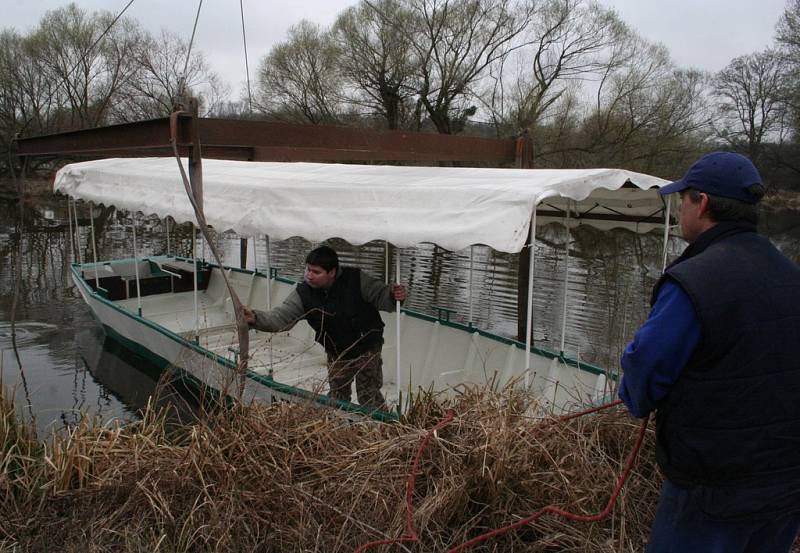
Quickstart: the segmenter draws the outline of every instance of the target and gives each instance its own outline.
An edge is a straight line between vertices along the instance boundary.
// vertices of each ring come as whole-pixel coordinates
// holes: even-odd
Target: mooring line
[[[504,534],[535,521],[548,512],[576,522],[596,522],[604,519],[611,513],[622,490],[629,477],[638,454],[641,448],[649,421],[649,417],[642,420],[636,443],[629,454],[622,472],[604,509],[592,515],[584,515],[572,513],[554,505],[549,505],[514,523],[482,534],[450,549],[447,553],[457,553],[491,538]],[[420,442],[407,479],[406,492],[406,533],[398,538],[376,540],[360,545],[354,553],[362,553],[373,546],[396,544],[407,542],[420,542],[413,524],[413,492],[421,456],[427,445],[436,432],[449,424],[454,418],[454,410],[449,410],[444,418],[425,435]],[[622,403],[620,399],[611,402],[557,418],[552,422],[564,422],[616,406]]]

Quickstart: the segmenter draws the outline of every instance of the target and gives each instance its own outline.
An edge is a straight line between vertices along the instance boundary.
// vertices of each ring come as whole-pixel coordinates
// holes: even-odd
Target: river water
[[[3,384],[14,391],[18,404],[28,417],[34,417],[41,433],[76,422],[84,412],[104,420],[135,417],[158,385],[159,370],[104,336],[69,278],[71,243],[65,198],[47,195],[25,206],[21,230],[18,204],[0,199],[0,374]],[[534,300],[534,344],[559,352],[564,328],[564,351],[571,356],[614,370],[623,347],[647,315],[649,292],[662,270],[662,233],[638,234],[625,230],[601,231],[583,225],[568,232],[559,225],[550,225],[537,230]],[[436,316],[435,305],[454,310],[450,320],[472,322],[504,336],[515,336],[518,257],[479,246],[451,253],[430,244],[400,251],[401,278],[411,292],[406,307]],[[140,256],[174,253],[191,256],[192,242],[190,226],[166,226],[163,220],[137,217],[137,237]],[[110,209],[94,208],[97,258],[132,257],[132,215]],[[780,210],[762,216],[761,230],[789,257],[800,262],[800,213]],[[270,264],[286,277],[301,278],[305,253],[314,245],[300,238],[269,243]],[[385,275],[385,247],[381,241],[358,247],[333,240],[344,264],[359,266],[382,279]],[[79,204],[80,255],[89,262],[92,258],[90,212],[87,204]],[[215,236],[227,264],[239,266],[241,242],[232,233]],[[249,242],[247,268],[265,269],[267,253],[265,238]],[[22,273],[16,310],[16,351],[12,346],[10,321],[18,262]],[[679,255],[686,243],[674,236],[668,242],[669,259]],[[211,256],[200,240],[197,254]],[[565,260],[565,245],[569,236],[569,259]],[[390,263],[389,274],[394,275],[394,265]]]

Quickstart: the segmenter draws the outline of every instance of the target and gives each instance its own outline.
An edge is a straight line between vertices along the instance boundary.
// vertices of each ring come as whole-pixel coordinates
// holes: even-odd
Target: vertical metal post
[[[204,213],[202,169],[202,156],[199,135],[198,112],[198,103],[196,98],[189,98],[188,110],[191,114],[191,119],[189,127],[189,132],[191,143],[188,159],[189,175],[190,183],[194,199],[200,213]]]
[[[401,345],[400,341],[401,337],[400,325],[401,321],[401,302],[396,299],[396,374],[397,382],[398,404],[399,406],[401,387]],[[400,285],[401,272],[400,268],[401,260],[401,250],[399,247],[394,249],[396,250],[396,283]]]
[[[72,217],[71,200],[69,196],[67,196],[68,217],[70,238],[69,239],[70,247],[70,251],[73,263],[77,261],[77,255],[75,249],[75,245],[73,231]]]
[[[240,238],[240,269],[246,269],[247,263],[247,259],[248,239],[246,238]]]
[[[199,320],[198,297],[198,287],[197,272],[198,268],[196,252],[196,229],[193,223],[192,225],[192,261],[194,265],[193,276],[193,300],[194,298],[195,333],[194,340],[196,344],[199,344]],[[224,270],[221,267],[220,270]]]
[[[567,211],[565,221],[566,230],[565,249],[564,285],[563,309],[562,318],[561,340],[560,349],[561,353],[564,354],[566,330],[566,323],[568,311],[568,282],[569,260],[569,256],[570,240],[571,236],[570,231],[570,201],[568,198],[567,203]]]
[[[517,277],[517,338],[520,342],[524,341],[525,326],[523,320],[523,313],[525,309],[527,294],[526,286],[530,276],[525,273],[530,265],[529,260],[526,256],[530,254],[532,248],[523,248],[519,256],[518,272]],[[519,169],[530,169],[534,167],[534,151],[532,138],[529,129],[524,129],[518,137],[516,141],[516,161],[515,166]]]
[[[265,235],[265,241],[266,273],[267,277],[266,286],[267,293],[266,294],[266,308],[268,312],[272,307],[271,298],[272,283],[271,260],[271,244],[269,235]],[[273,354],[272,339],[269,340],[268,357],[268,376],[272,377],[274,372],[273,365]]]
[[[100,287],[97,254],[96,250],[95,233],[93,211],[93,204],[91,201],[89,204],[91,230],[92,246],[93,257],[96,281],[96,288],[98,292]]]
[[[470,250],[469,275],[469,280],[468,284],[469,288],[468,292],[469,310],[469,315],[468,322],[471,326],[474,320],[473,317],[473,288],[474,290],[473,282],[474,260],[474,246],[470,245]]]
[[[169,221],[170,217],[166,215],[165,219],[166,235],[166,255],[169,256],[170,254],[170,238],[169,229],[170,225]]]
[[[664,196],[666,202],[665,215],[664,231],[663,244],[663,250],[662,273],[665,271],[667,264],[667,251],[669,239],[670,219],[671,199],[671,195]]]
[[[132,226],[133,232],[133,248],[135,272],[136,284],[138,314],[141,318],[142,312],[142,307],[140,287],[140,281],[138,263],[137,243],[136,232],[136,225],[137,215],[134,213]]]
[[[83,266],[83,260],[80,241],[80,231],[78,222],[77,207],[77,201],[73,199],[73,213],[75,220],[75,231],[76,237],[77,255],[79,264]]]
[[[269,235],[265,235],[266,253],[265,252],[266,260],[267,288],[266,309],[269,310],[271,309],[271,291],[272,285],[271,262],[271,247]]]
[[[524,385],[527,390],[530,385],[530,364],[532,343],[533,327],[533,291],[535,260],[536,216],[538,205],[535,205],[531,217],[528,276],[527,306],[526,317],[526,331],[525,368]]]
[[[253,247],[253,257],[254,269],[254,273],[258,273],[258,265],[257,260],[258,262],[257,253],[257,236],[254,236],[252,241]]]
[[[385,282],[387,285],[390,281],[389,252],[389,245],[388,241],[384,241],[384,247],[385,269],[384,274]]]

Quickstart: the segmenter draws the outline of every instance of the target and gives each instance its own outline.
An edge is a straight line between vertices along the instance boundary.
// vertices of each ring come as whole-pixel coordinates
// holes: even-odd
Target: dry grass
[[[452,401],[438,401],[429,395],[417,399],[405,421],[396,424],[352,423],[306,404],[286,404],[219,410],[176,435],[167,431],[164,417],[151,411],[141,421],[125,426],[104,427],[88,420],[41,446],[15,417],[13,407],[6,399],[0,405],[0,548],[18,551],[215,551],[289,551],[350,552],[364,542],[403,535],[406,479],[418,442],[451,406],[457,417],[432,440],[422,458],[414,495],[414,521],[421,543],[380,547],[370,551],[443,551],[489,529],[509,524],[551,502],[585,514],[602,510],[637,434],[638,422],[618,409],[564,423],[548,424],[527,414],[525,398],[512,391],[468,390]],[[640,551],[646,538],[655,503],[659,479],[654,466],[650,430],[635,470],[611,518],[595,524],[573,523],[547,515],[529,527],[477,546],[472,551]]]

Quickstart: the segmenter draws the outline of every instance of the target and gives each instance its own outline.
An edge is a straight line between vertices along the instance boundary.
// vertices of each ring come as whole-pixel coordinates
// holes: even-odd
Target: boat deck
[[[401,367],[397,367],[396,314],[383,313],[385,343],[383,348],[384,376],[382,391],[389,405],[396,404],[399,398],[420,388],[450,393],[462,386],[471,384],[501,387],[513,382],[526,383],[545,398],[545,404],[563,411],[598,399],[608,393],[608,382],[603,371],[581,370],[575,362],[553,353],[526,352],[513,341],[428,317],[404,313],[400,315]],[[198,346],[234,362],[238,357],[233,305],[217,267],[210,271],[207,289],[198,291],[196,311],[193,291],[149,294],[141,297],[141,317],[192,342],[197,334]],[[313,330],[304,320],[288,331],[277,333],[250,332],[250,370],[264,376],[271,375],[277,382],[320,394],[327,394],[327,359],[323,349],[314,340]],[[225,272],[243,303],[253,308],[265,310],[282,302],[294,289],[294,284],[267,278],[262,274],[226,269]],[[112,302],[129,313],[138,313],[139,299],[131,297]],[[526,354],[531,371],[525,374]],[[181,359],[169,362],[180,365]]]
[[[221,302],[204,292],[198,293],[197,319],[195,315],[193,292],[145,296],[141,299],[142,317],[191,341],[197,327],[198,345],[211,352],[233,361],[238,357],[238,340],[230,300]],[[302,321],[289,331],[271,334],[250,330],[250,370],[264,376],[271,375],[280,383],[298,387],[321,394],[328,393],[327,374],[327,358],[323,348],[314,341],[313,330]],[[137,313],[138,301],[134,298],[115,302],[118,306]]]

